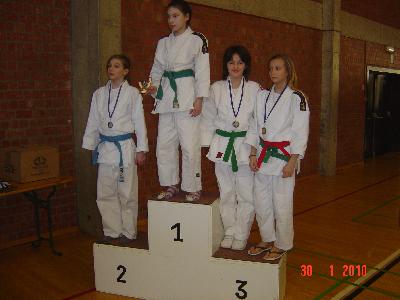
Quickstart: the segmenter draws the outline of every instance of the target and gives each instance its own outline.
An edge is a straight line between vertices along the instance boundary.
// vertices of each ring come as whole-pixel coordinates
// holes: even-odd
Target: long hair
[[[268,64],[268,68],[272,60],[278,59],[282,59],[284,62],[285,67],[288,74],[287,83],[290,88],[295,89],[297,86],[298,81],[296,72],[294,64],[292,60],[288,55],[284,54],[276,54],[269,58],[267,66]]]

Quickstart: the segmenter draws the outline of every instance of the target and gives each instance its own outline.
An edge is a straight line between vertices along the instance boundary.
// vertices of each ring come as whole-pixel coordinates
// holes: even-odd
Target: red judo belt
[[[263,147],[257,162],[258,169],[261,165],[264,161],[264,163],[268,162],[268,161],[270,157],[274,157],[285,161],[289,161],[290,157],[290,155],[285,148],[286,147],[290,145],[290,141],[273,142],[269,141],[265,141],[260,138],[260,145]],[[283,153],[278,153],[280,152],[277,150],[279,150]]]

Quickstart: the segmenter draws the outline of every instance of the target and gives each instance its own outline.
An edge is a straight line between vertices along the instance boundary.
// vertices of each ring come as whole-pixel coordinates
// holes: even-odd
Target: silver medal
[[[108,124],[108,128],[112,128],[113,127],[113,123],[111,121],[109,122],[108,122],[107,126]]]

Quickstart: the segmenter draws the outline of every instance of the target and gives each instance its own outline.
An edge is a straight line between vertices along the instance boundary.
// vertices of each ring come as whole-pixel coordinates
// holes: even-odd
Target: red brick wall
[[[400,55],[399,51],[396,51],[394,55],[393,64],[392,64],[390,59],[390,55],[385,49],[385,45],[377,44],[378,43],[367,42],[366,45],[366,64],[371,66],[375,66],[388,68],[395,69],[400,69]]]
[[[365,113],[365,100],[364,93],[365,71],[365,42],[360,40],[344,37],[342,35],[340,49],[340,66],[339,96],[337,138],[337,167],[361,161],[363,160],[364,131]]]
[[[253,62],[251,79],[260,82],[264,87],[270,84],[267,78],[266,63],[268,57],[277,52],[284,52],[290,55],[295,63],[300,81],[299,86],[308,96],[312,115],[310,140],[307,154],[302,166],[302,174],[316,173],[318,167],[321,70],[321,32],[317,30],[229,11],[222,10],[200,5],[192,5],[193,13],[192,28],[205,34],[209,41],[209,46],[211,66],[211,82],[221,79],[222,65],[222,56],[226,47],[236,43],[240,43],[247,47],[251,53]],[[149,0],[145,1],[136,1],[122,0],[122,49],[133,61],[132,83],[136,86],[138,79],[145,79],[149,74],[153,61],[155,48],[159,38],[169,33],[165,13],[165,6],[168,1]],[[139,175],[144,185],[140,185],[140,198],[143,202],[145,198],[159,188],[158,181],[155,152],[157,129],[157,116],[150,115],[153,102],[150,97],[145,97],[144,102],[149,137],[150,151],[149,160],[146,167],[139,171]],[[206,190],[217,190],[213,165],[204,157],[207,152],[203,151],[202,167],[203,171],[203,185]]]
[[[71,83],[70,32],[69,28],[70,14],[69,1],[37,0],[24,0],[22,1],[1,1],[0,6],[0,148],[5,149],[12,146],[18,146],[28,144],[46,144],[57,146],[60,151],[61,174],[70,175],[74,174],[73,151]],[[32,206],[21,196],[0,199],[0,245],[5,242],[35,235]],[[75,190],[73,185],[58,191],[54,200],[54,227],[57,228],[76,226]]]
[[[361,1],[357,0],[341,0],[341,6],[342,10],[355,14],[374,21],[380,23],[391,26],[396,28],[400,28],[400,4],[399,0],[365,0]]]

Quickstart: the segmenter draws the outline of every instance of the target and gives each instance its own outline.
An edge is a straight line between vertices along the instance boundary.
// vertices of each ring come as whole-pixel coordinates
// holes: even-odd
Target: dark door
[[[400,151],[400,74],[389,73],[374,71],[369,71],[367,86],[366,120],[365,125],[365,133],[364,154],[365,158],[371,157],[389,152]]]

